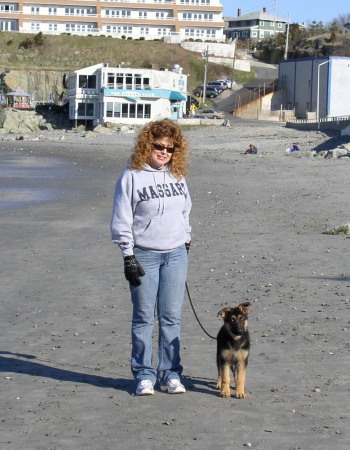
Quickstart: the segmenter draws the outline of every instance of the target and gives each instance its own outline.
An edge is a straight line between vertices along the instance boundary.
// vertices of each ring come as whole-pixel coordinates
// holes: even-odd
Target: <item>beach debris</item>
[[[330,230],[324,232],[323,234],[334,235],[350,235],[350,223],[342,225],[338,226],[337,226]]]

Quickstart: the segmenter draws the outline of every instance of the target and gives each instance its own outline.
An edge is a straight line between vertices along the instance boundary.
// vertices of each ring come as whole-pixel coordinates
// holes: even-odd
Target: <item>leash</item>
[[[194,307],[192,301],[188,286],[187,281],[185,283],[187,293],[192,310],[197,321],[200,326],[206,335],[210,338],[216,340],[217,338],[212,336],[205,330],[198,317]]]

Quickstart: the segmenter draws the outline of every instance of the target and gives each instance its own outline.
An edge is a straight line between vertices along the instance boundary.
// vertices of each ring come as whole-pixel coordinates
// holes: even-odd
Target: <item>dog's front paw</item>
[[[236,392],[234,396],[235,398],[240,399],[247,398],[247,395],[243,392]]]
[[[227,398],[228,398],[232,395],[231,394],[230,390],[221,390],[220,395],[220,397]]]
[[[216,385],[216,389],[217,389],[221,390],[221,386],[222,384],[220,380],[220,382],[218,381]]]

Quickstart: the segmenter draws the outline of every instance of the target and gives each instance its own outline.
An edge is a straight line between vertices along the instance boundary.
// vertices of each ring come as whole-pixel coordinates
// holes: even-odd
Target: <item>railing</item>
[[[328,117],[317,119],[318,118],[312,119],[297,119],[289,120],[288,122],[297,124],[301,124],[303,123],[308,124],[317,123],[322,122],[320,123],[333,122],[337,122],[346,121],[350,120],[350,115],[346,115],[348,116],[336,116]]]

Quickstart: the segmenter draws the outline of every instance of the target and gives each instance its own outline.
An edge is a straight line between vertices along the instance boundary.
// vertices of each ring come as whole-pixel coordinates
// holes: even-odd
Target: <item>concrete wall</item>
[[[234,62],[234,68],[241,71],[250,72],[250,63],[248,60],[244,60],[229,58],[209,57],[208,60],[210,62],[226,66],[232,68],[233,64],[233,60]]]
[[[235,43],[230,44],[218,43],[196,42],[192,42],[184,41],[179,45],[185,49],[193,52],[202,53],[208,50],[208,56],[217,56],[221,57],[234,58],[235,54]]]

